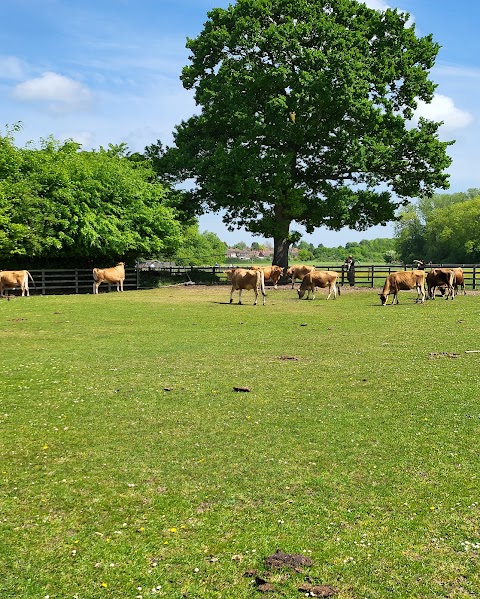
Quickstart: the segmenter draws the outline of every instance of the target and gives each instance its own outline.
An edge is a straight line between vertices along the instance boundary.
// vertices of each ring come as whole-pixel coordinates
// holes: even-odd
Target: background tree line
[[[423,198],[402,208],[399,214],[400,218],[395,227],[395,248],[400,258],[406,263],[411,263],[413,259],[422,259],[436,263],[478,263],[480,259],[480,189],[474,188],[464,192],[449,194],[436,194],[429,198]]]
[[[226,245],[213,233],[199,233],[197,221],[182,204],[182,194],[158,178],[148,157],[137,154],[129,155],[126,144],[84,152],[80,145],[72,141],[60,142],[52,138],[41,140],[37,148],[32,143],[23,148],[15,147],[13,135],[20,126],[16,125],[4,135],[0,135],[0,256],[2,268],[37,267],[86,267],[111,263],[121,259],[131,264],[140,256],[169,258],[176,256],[179,263],[198,264],[223,259]]]

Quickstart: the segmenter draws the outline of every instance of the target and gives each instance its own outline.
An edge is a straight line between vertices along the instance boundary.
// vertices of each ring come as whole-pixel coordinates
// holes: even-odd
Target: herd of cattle
[[[382,305],[387,305],[388,295],[393,295],[392,304],[398,304],[398,291],[403,290],[417,289],[417,302],[424,303],[426,298],[434,299],[437,287],[446,299],[453,299],[459,287],[466,295],[463,268],[435,268],[427,273],[423,270],[403,271],[395,272],[387,276],[380,298]],[[249,270],[242,268],[232,268],[226,271],[227,279],[231,282],[230,303],[233,303],[233,293],[239,291],[238,304],[242,303],[242,290],[253,290],[255,294],[254,306],[257,304],[259,290],[262,294],[264,306],[266,302],[265,281],[271,280],[275,289],[284,273],[283,267],[274,265],[266,267],[253,267]],[[328,300],[333,292],[335,300],[341,289],[337,283],[338,273],[334,271],[317,271],[314,266],[296,265],[288,269],[286,275],[291,281],[293,289],[297,280],[302,281],[297,295],[301,300],[307,291],[307,300],[312,293],[312,299],[315,299],[315,289],[320,288],[328,289]],[[0,296],[7,296],[7,289],[20,288],[22,296],[29,295],[29,279],[34,283],[32,276],[26,269],[17,271],[0,271]],[[122,291],[125,278],[125,263],[119,262],[116,266],[103,269],[93,268],[93,293],[98,295],[98,289],[101,283],[115,284],[118,291]]]
[[[417,302],[424,303],[426,297],[434,300],[437,287],[444,297],[453,299],[460,287],[466,295],[463,268],[435,268],[427,273],[423,270],[403,271],[395,272],[387,276],[382,292],[379,294],[382,305],[387,305],[388,295],[393,295],[392,304],[398,304],[398,291],[416,289],[417,293]],[[255,294],[254,306],[257,304],[259,289],[263,296],[263,304],[265,304],[265,281],[272,280],[275,289],[285,269],[278,266],[270,267],[253,267],[249,270],[241,268],[232,268],[226,272],[228,280],[232,283],[229,303],[233,303],[233,295],[235,291],[239,290],[239,297],[238,304],[242,303],[242,290],[253,290]],[[291,279],[293,289],[297,279],[301,281],[300,287],[297,291],[299,299],[303,298],[307,291],[307,300],[311,292],[314,300],[316,288],[328,288],[327,301],[334,293],[334,299],[340,292],[340,288],[337,283],[338,273],[334,271],[316,271],[314,266],[300,265],[290,267],[287,271],[287,277]]]

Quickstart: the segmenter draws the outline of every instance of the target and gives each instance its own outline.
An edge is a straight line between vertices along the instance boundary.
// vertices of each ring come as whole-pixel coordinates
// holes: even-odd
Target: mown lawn
[[[273,585],[268,598],[301,597],[304,584],[330,586],[338,599],[478,597],[480,586],[480,458],[480,353],[465,353],[480,348],[480,297],[475,295],[414,305],[415,293],[401,292],[399,306],[381,307],[376,291],[344,290],[339,300],[326,302],[322,291],[315,301],[299,301],[291,289],[268,290],[267,305],[254,307],[251,291],[244,293],[245,306],[229,305],[227,287],[171,287],[157,290],[82,296],[49,296],[0,302],[0,334],[2,345],[0,417],[0,598],[16,598],[233,598],[262,597],[254,574]],[[277,550],[309,557],[313,563],[299,571],[267,568],[265,558]],[[233,387],[249,387],[249,392],[234,392]]]

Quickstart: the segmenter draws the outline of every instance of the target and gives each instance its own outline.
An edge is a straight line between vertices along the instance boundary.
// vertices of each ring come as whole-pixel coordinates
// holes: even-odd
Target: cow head
[[[378,294],[380,297],[382,306],[387,304],[386,303],[388,298],[388,295],[378,293],[380,294]]]
[[[297,291],[299,299],[302,299],[305,293],[305,290],[303,290],[300,288],[301,289],[297,289]]]

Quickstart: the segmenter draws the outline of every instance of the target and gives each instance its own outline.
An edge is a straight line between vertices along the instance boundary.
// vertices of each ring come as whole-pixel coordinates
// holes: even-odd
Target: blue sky
[[[178,76],[189,60],[185,45],[186,37],[196,37],[202,29],[209,9],[229,6],[227,0],[15,0],[0,2],[0,20],[3,24],[0,43],[0,129],[4,134],[6,126],[21,121],[24,129],[15,137],[18,145],[52,135],[58,139],[74,138],[87,149],[126,141],[131,151],[142,151],[145,146],[160,139],[167,144],[171,142],[174,126],[195,112],[193,94],[183,89]],[[457,140],[449,151],[453,159],[450,171],[451,192],[480,186],[480,37],[478,31],[480,4],[471,0],[390,0],[365,0],[373,8],[395,7],[409,12],[419,35],[431,34],[442,47],[431,76],[438,85],[433,103],[418,109],[423,115],[446,122],[441,131],[441,138]],[[334,232],[322,228],[303,238],[310,242],[332,246],[368,238],[392,236],[392,226],[373,228],[365,232],[345,230]],[[201,218],[201,230],[212,230],[229,243],[258,240],[243,231],[228,233],[218,216],[209,215]]]

